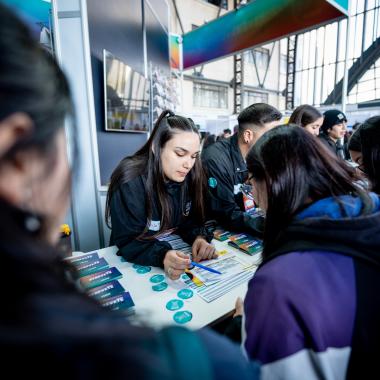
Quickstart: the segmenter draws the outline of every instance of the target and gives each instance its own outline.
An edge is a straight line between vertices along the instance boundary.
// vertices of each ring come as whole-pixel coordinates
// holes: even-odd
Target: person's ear
[[[253,131],[250,129],[246,129],[244,132],[243,136],[244,140],[245,143],[248,144],[250,143],[253,137]]]
[[[26,114],[21,112],[17,112],[12,114],[4,119],[0,121],[0,158],[4,156],[20,139],[32,131],[33,123],[30,117]]]

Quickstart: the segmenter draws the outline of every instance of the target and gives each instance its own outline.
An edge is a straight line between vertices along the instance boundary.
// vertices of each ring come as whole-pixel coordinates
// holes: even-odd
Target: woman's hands
[[[197,237],[194,242],[192,246],[192,255],[194,262],[198,262],[202,260],[206,260],[210,259],[217,258],[215,247],[207,242],[203,237]]]
[[[184,271],[186,269],[190,267],[191,260],[189,256],[180,251],[174,250],[169,250],[166,254],[163,262],[165,271],[170,279],[177,280]],[[197,237],[194,242],[192,246],[192,256],[194,261],[198,262],[202,260],[206,260],[218,257],[214,246],[210,244],[202,237]]]
[[[191,261],[189,256],[179,251],[173,250],[169,250],[166,254],[163,262],[165,271],[169,277],[169,278],[173,280],[177,280],[184,271],[184,270],[190,266],[190,261]]]

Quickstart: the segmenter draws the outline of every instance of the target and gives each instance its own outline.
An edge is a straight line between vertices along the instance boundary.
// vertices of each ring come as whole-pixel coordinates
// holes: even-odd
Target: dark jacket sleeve
[[[197,222],[192,212],[190,214],[180,226],[178,226],[177,233],[184,241],[190,245],[192,245],[195,239],[199,236],[203,237],[206,241],[210,243],[213,238],[213,232],[207,229],[201,222]]]
[[[216,179],[216,187],[209,187],[208,202],[208,207],[209,217],[214,218],[219,222],[227,229],[234,231],[245,232],[251,233],[252,235],[261,236],[263,231],[263,217],[252,216],[241,210],[238,204],[236,203],[234,193],[234,180],[233,176],[223,162],[217,162],[213,159],[208,158],[203,161],[208,177],[208,178],[212,177]]]
[[[137,264],[163,267],[163,262],[166,252],[171,249],[169,243],[160,241],[156,239],[148,240],[136,239],[146,227],[147,219],[145,203],[145,190],[141,179],[135,179],[129,183],[123,184],[112,196],[110,208],[111,213],[112,233],[112,241],[119,249],[119,254],[129,261]]]

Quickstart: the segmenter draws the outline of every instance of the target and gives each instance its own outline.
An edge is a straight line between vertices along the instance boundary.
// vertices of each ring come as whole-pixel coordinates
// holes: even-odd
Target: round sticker
[[[161,283],[154,285],[152,287],[153,290],[158,292],[161,291],[165,290],[168,286],[169,285],[165,282],[161,282]]]
[[[151,271],[151,267],[146,266],[142,266],[135,271],[140,274],[144,274],[149,272]]]
[[[182,300],[174,299],[167,302],[166,307],[168,310],[173,311],[181,309],[183,307],[184,303]]]
[[[134,264],[131,266],[135,269],[141,268],[141,265],[137,264]]]
[[[215,188],[217,185],[217,181],[214,177],[210,177],[208,180],[208,184],[211,188]]]
[[[192,320],[192,313],[189,311],[177,311],[173,316],[174,321],[179,324],[184,324]]]
[[[150,282],[155,283],[159,283],[165,280],[165,276],[160,274],[155,274],[157,275],[153,275],[150,279]]]
[[[193,291],[190,289],[185,289],[187,288],[180,290],[177,294],[178,297],[182,299],[188,299],[192,297],[193,295]]]
[[[181,277],[183,280],[188,280],[189,278],[187,274],[182,274]]]

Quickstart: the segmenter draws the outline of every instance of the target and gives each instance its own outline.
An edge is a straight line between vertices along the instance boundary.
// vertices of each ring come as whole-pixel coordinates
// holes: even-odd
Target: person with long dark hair
[[[209,331],[191,332],[181,327],[170,327],[158,331],[145,327],[132,326],[124,315],[104,309],[95,301],[78,289],[76,283],[68,277],[67,267],[55,245],[59,236],[59,226],[65,214],[69,200],[71,176],[67,155],[63,121],[74,113],[67,80],[55,62],[32,37],[25,25],[8,9],[0,5],[0,218],[0,248],[2,263],[0,285],[3,290],[0,320],[0,347],[3,371],[16,379],[24,377],[82,379],[108,378],[117,379],[235,379],[248,379],[257,378],[253,368],[242,356],[239,349],[226,340]],[[72,156],[75,165],[75,149]]]
[[[264,134],[247,155],[247,164],[256,199],[266,214],[264,237],[263,261],[250,283],[244,303],[245,320],[244,347],[249,357],[261,361],[263,378],[300,379],[333,378],[371,378],[380,376],[378,364],[380,333],[380,305],[378,301],[380,289],[380,203],[378,195],[366,192],[360,185],[355,169],[349,166],[303,129],[280,126]]]
[[[299,106],[294,110],[289,119],[289,124],[295,124],[303,128],[310,133],[318,137],[320,128],[323,123],[323,115],[314,107],[310,105],[305,104]]]
[[[199,156],[200,150],[200,135],[192,120],[165,110],[158,119],[147,143],[131,157],[124,158],[112,174],[107,198],[106,211],[107,220],[111,219],[111,242],[118,246],[120,254],[128,261],[143,265],[163,267],[170,278],[177,279],[190,264],[189,256],[178,250],[174,250],[168,242],[159,240],[161,236],[174,229],[188,243],[192,245],[192,256],[195,261],[216,257],[215,248],[209,243],[213,236],[203,226],[205,219],[204,204],[205,180]]]

